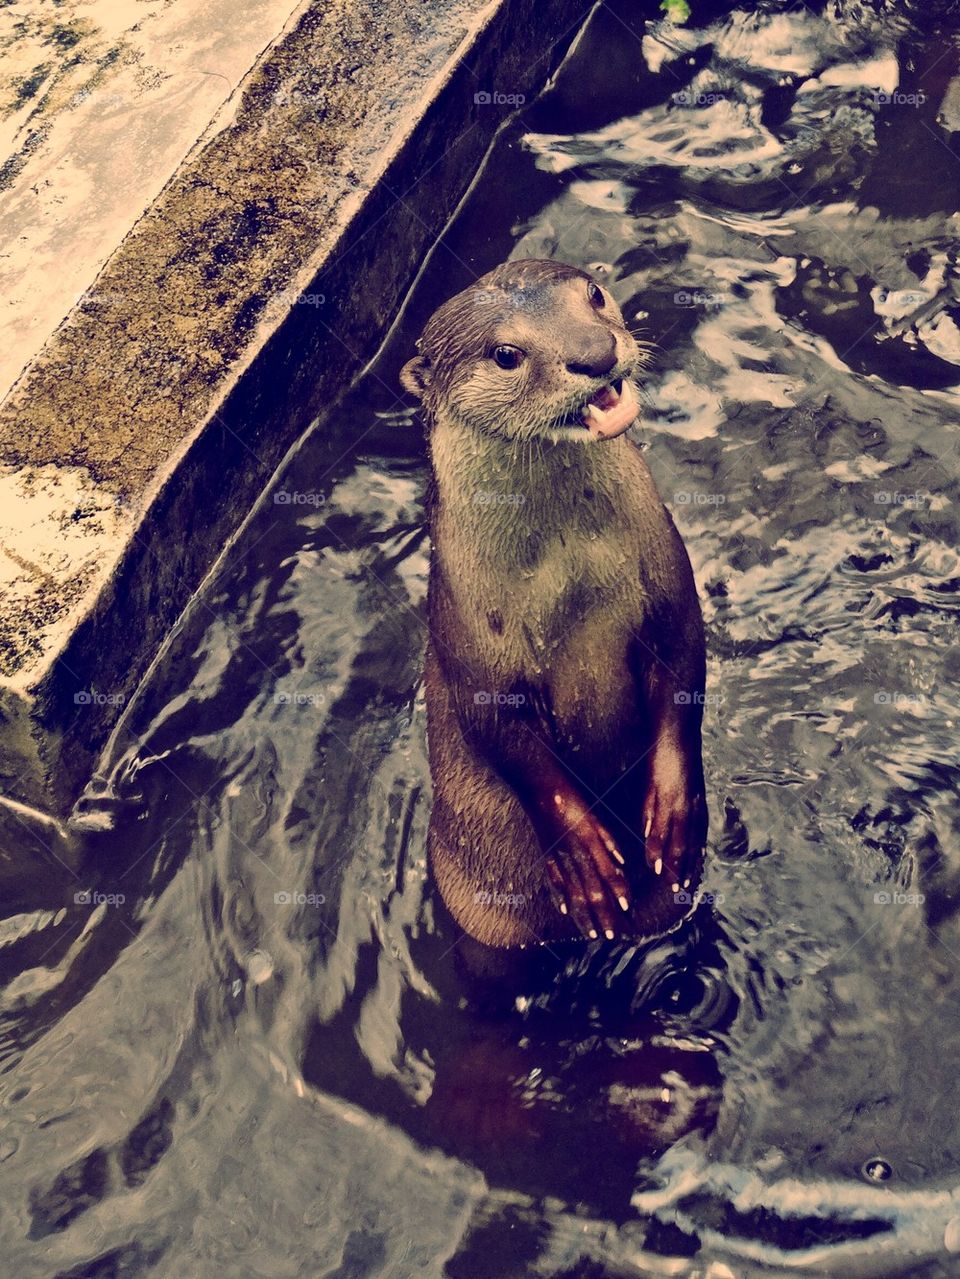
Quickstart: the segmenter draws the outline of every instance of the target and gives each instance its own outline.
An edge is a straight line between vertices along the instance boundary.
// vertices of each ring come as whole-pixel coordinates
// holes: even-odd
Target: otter
[[[648,359],[606,287],[576,267],[544,259],[504,263],[443,304],[430,318],[400,378],[425,411],[432,476],[429,510],[432,550],[428,595],[429,637],[424,673],[428,747],[434,797],[428,836],[428,862],[441,899],[462,932],[484,947],[509,949],[587,939],[652,938],[678,927],[694,906],[708,824],[700,741],[706,652],[698,597],[687,552],[639,450],[625,433],[639,415],[635,378]]]

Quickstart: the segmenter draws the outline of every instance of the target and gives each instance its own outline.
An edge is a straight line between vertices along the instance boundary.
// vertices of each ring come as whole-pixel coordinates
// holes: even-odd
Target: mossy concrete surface
[[[413,7],[401,0],[313,0],[285,18],[283,7],[261,6],[274,25],[226,101],[191,116],[195,140],[158,194],[125,225],[110,192],[95,189],[118,172],[116,163],[88,169],[87,205],[108,207],[115,247],[63,321],[35,352],[0,407],[0,790],[4,797],[66,814],[90,774],[98,752],[161,642],[286,451],[322,409],[335,401],[375,349],[428,248],[462,196],[509,107],[500,100],[535,93],[561,58],[589,8],[580,0],[436,0]],[[196,64],[209,71],[210,5],[198,6]],[[151,127],[130,102],[130,134],[140,148]],[[43,139],[9,180],[16,201]],[[77,274],[64,260],[64,295],[77,296]],[[191,4],[179,4],[182,38],[189,46]],[[88,207],[74,251],[87,252],[90,220]],[[30,265],[19,260],[19,292],[30,295]],[[62,226],[51,243],[69,260],[70,239]],[[87,85],[88,94],[123,92],[108,80]],[[61,111],[57,146],[67,155],[70,141]],[[52,315],[47,281],[36,285],[47,316]],[[112,149],[123,145],[115,127],[103,134]],[[37,273],[49,271],[48,255],[37,249]],[[247,44],[257,25],[243,8]],[[159,111],[157,127],[167,136],[171,120]],[[95,116],[82,125],[96,136]]]
[[[45,340],[81,298],[90,295],[97,272],[208,128],[217,129],[217,117],[259,56],[294,18],[300,0],[115,0],[10,0],[0,8],[0,313],[0,396],[4,395]]]

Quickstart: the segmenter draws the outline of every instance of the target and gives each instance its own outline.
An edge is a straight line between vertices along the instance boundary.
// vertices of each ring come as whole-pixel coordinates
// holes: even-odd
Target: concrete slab
[[[17,294],[38,304],[12,308],[14,366],[82,283],[83,295],[23,371],[0,408],[0,790],[6,797],[64,814],[86,781],[97,752],[166,633],[289,447],[372,355],[419,263],[466,189],[514,95],[530,96],[546,80],[588,12],[583,0],[437,0],[411,9],[400,0],[307,0],[241,75],[240,66],[264,31],[254,7],[281,25],[283,5],[230,8],[231,38],[217,34],[229,23],[215,4],[198,6],[183,28],[163,101],[145,90],[135,126],[128,96],[114,121],[97,96],[130,92],[117,75],[89,84],[91,106],[58,106],[52,87],[73,85],[71,66],[48,71],[49,101],[34,120],[47,133],[22,158],[0,218],[25,226],[29,249],[6,262]],[[164,5],[146,4],[142,21],[91,44],[90,65],[103,63],[102,47],[144,48],[147,19],[173,43],[176,23]],[[134,215],[179,152],[186,155],[89,284],[83,278]],[[51,185],[32,225],[24,184],[45,171]],[[195,73],[210,70],[213,53],[225,69],[220,102]],[[155,112],[158,139],[155,166],[116,154],[149,152]],[[62,291],[35,282],[62,261]],[[57,222],[56,183],[63,178],[67,213]],[[148,61],[129,54],[132,80]],[[184,104],[191,130],[179,128],[178,103]]]
[[[63,0],[55,5],[28,0],[0,10],[0,245],[0,395],[4,394],[42,344],[88,290],[105,261],[205,132],[265,47],[274,41],[295,9],[297,0],[177,0],[143,0],[134,7],[122,0]]]

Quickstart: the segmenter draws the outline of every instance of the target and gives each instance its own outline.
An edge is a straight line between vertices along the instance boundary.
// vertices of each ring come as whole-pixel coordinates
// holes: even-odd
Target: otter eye
[[[515,369],[520,365],[524,357],[524,352],[518,348],[510,345],[499,345],[492,350],[491,357],[501,368],[510,370]]]
[[[593,281],[589,281],[587,287],[587,293],[588,299],[593,307],[598,310],[603,308],[605,304],[604,296],[602,291]]]

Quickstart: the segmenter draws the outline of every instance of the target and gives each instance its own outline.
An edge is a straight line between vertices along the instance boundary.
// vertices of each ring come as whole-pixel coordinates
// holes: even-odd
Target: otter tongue
[[[584,425],[596,439],[610,439],[621,434],[631,425],[638,415],[638,406],[630,384],[625,381],[620,394],[611,386],[605,386],[588,402],[581,414],[581,419]]]

